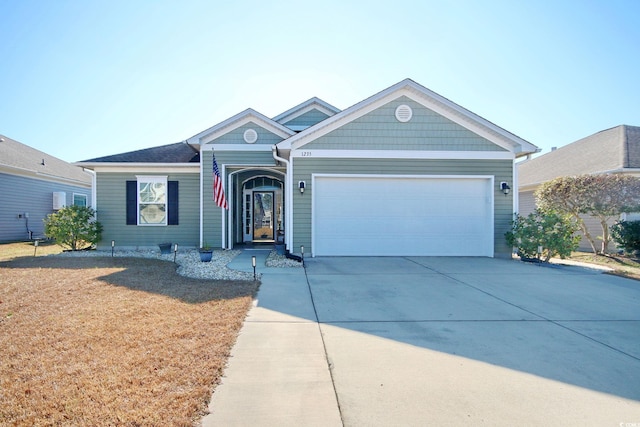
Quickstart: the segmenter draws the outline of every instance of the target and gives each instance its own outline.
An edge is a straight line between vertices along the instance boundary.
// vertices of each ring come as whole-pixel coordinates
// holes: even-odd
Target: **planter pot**
[[[200,254],[200,258],[202,262],[209,262],[213,259],[212,258],[213,251],[200,251],[199,254]]]
[[[160,248],[161,254],[171,254],[172,243],[168,242],[170,243],[160,243],[159,246]]]
[[[285,245],[283,244],[275,244],[275,249],[277,254],[280,255],[284,255],[285,253]]]

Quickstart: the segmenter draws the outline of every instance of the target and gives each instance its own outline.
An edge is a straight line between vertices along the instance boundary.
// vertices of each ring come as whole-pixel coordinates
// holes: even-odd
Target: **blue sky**
[[[368,0],[288,1],[256,1],[228,2],[188,0],[163,1],[129,0],[0,0],[0,15],[3,21],[0,45],[0,133],[70,162],[181,141],[249,107],[272,117],[315,95],[342,110],[408,77],[541,148],[543,152],[619,124],[640,125],[640,2],[633,0],[448,1],[406,0],[401,2]]]

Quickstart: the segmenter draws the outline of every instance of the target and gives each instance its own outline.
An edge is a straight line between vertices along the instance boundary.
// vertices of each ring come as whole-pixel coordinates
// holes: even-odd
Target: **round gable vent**
[[[413,112],[410,106],[404,104],[399,106],[398,106],[395,111],[395,116],[397,120],[404,123],[404,122],[408,122],[412,117]]]
[[[244,133],[243,137],[245,142],[251,144],[256,142],[258,138],[258,136],[257,132],[253,129],[247,129]]]

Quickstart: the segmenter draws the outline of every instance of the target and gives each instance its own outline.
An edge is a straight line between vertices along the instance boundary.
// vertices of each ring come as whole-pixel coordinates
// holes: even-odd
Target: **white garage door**
[[[314,255],[367,256],[493,256],[493,205],[491,179],[486,177],[390,177],[316,176],[313,183],[312,234]]]

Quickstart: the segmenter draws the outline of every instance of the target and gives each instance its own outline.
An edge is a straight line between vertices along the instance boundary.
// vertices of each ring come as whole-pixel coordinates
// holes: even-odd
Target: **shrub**
[[[537,259],[547,263],[551,257],[558,256],[565,258],[579,246],[580,237],[574,234],[580,229],[570,215],[556,212],[544,212],[536,211],[525,217],[517,214],[512,225],[512,230],[504,234],[509,245],[517,248],[517,254],[522,258]]]
[[[90,247],[101,240],[102,226],[99,222],[95,220],[95,211],[89,207],[75,205],[66,207],[53,214],[48,215],[44,221],[45,225],[45,236],[55,239],[57,243],[64,247],[65,246],[75,251]]]
[[[612,239],[616,242],[619,247],[623,248],[626,253],[633,253],[636,251],[640,251],[640,221],[620,221],[611,226]]]

